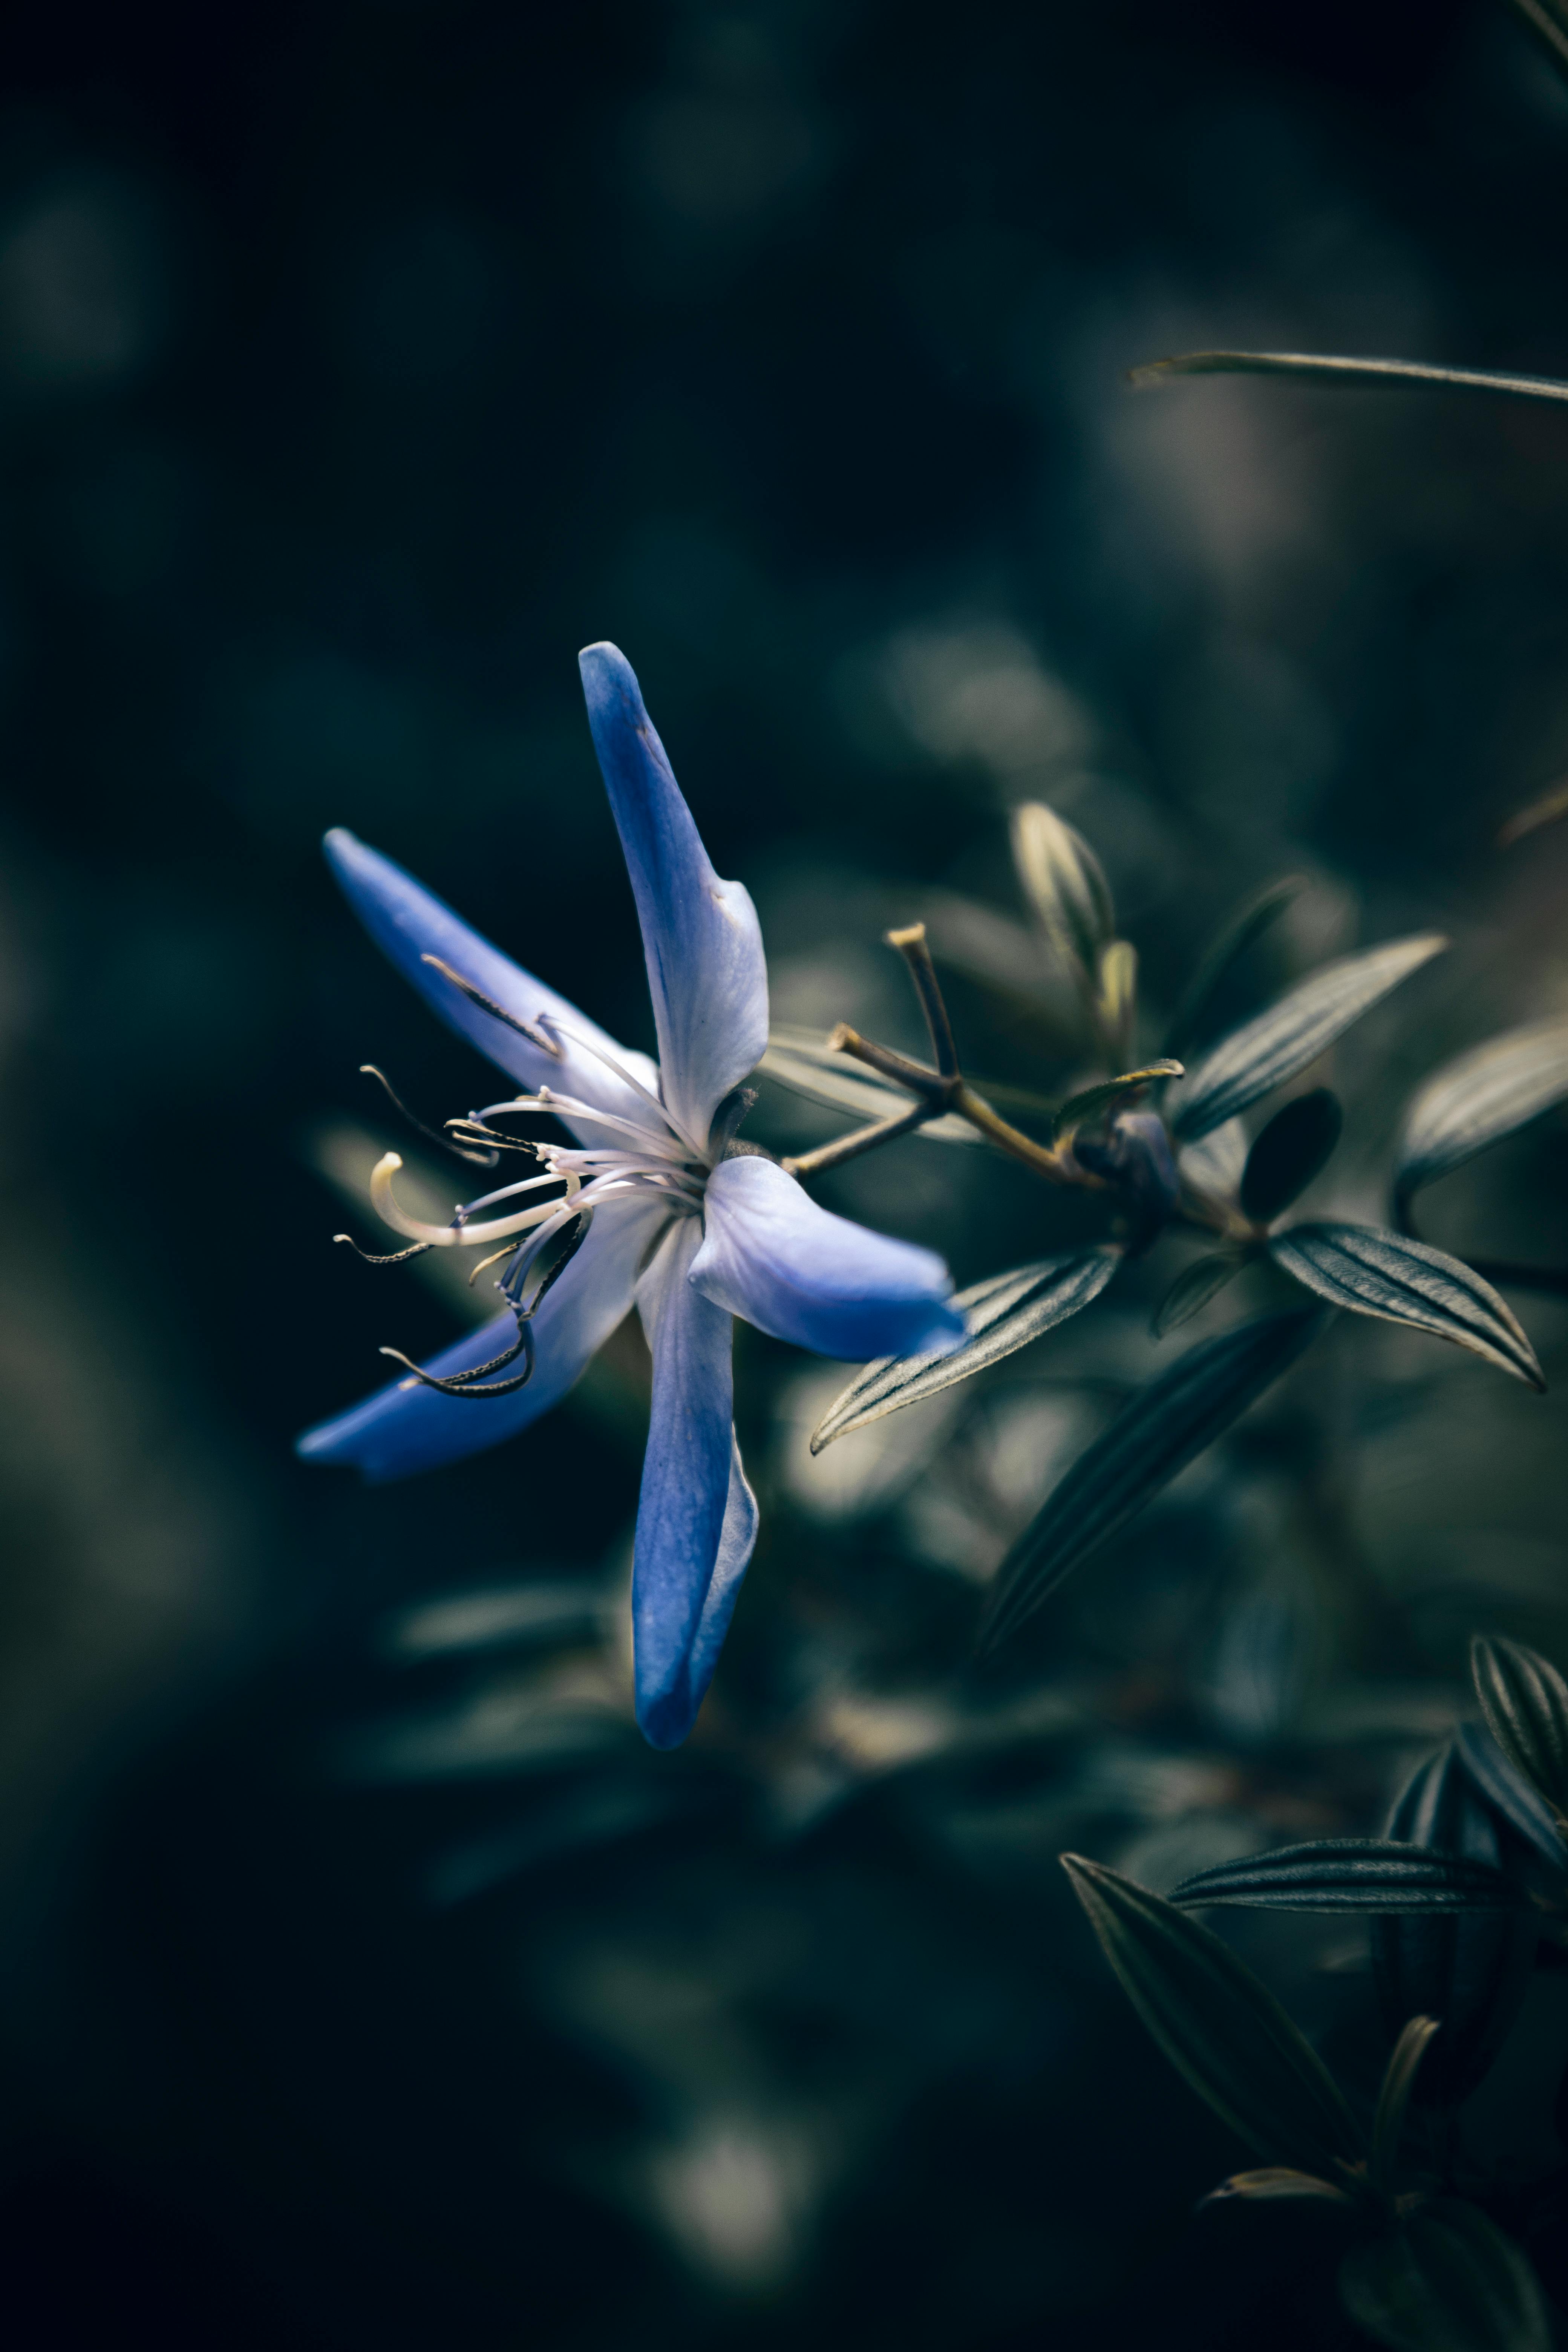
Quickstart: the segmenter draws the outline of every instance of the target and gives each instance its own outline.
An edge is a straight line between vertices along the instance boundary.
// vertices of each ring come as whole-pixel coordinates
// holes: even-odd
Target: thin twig
[[[940,1112],[940,1108],[920,1101],[907,1110],[841,1137],[806,1153],[784,1159],[781,1163],[786,1172],[802,1179],[856,1158],[905,1133],[913,1132]]]
[[[1001,1149],[1054,1183],[1078,1182],[1102,1190],[1101,1181],[1072,1164],[1071,1173],[1066,1156],[1039,1144],[1003,1119],[989,1103],[966,1085],[960,1083],[952,1097],[952,1108]]]
[[[960,1065],[949,1015],[931,955],[923,922],[887,932],[887,942],[904,956],[924,1014],[939,1074],[946,1078],[959,1076]]]
[[[958,1084],[956,1074],[951,1078],[889,1048],[864,1039],[851,1025],[840,1023],[826,1040],[830,1050],[844,1053],[904,1087],[946,1107]]]

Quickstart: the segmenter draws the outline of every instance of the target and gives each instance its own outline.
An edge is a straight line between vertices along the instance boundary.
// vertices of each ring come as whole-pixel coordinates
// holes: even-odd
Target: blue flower
[[[561,1118],[576,1145],[534,1147],[545,1171],[470,1203],[449,1226],[428,1226],[404,1213],[393,1192],[394,1153],[376,1169],[372,1192],[385,1220],[426,1247],[500,1243],[507,1311],[406,1378],[304,1435],[298,1450],[310,1460],[355,1465],[371,1480],[393,1479],[473,1454],[527,1426],[563,1395],[635,1301],[653,1351],[653,1399],[637,1526],[633,1595],[637,1722],[656,1747],[684,1739],[710,1682],[756,1535],[757,1511],[734,1439],[731,1403],[731,1318],[737,1315],[774,1336],[846,1360],[952,1349],[963,1333],[942,1259],[824,1212],[776,1162],[733,1139],[741,1084],[763,1056],[768,1026],[766,971],[757,917],[746,889],[715,876],[625,656],[605,643],[579,656],[591,730],[627,865],[644,942],[660,1060],[628,1051],[477,935],[401,869],[341,829],[326,836],[326,855],[370,934],[443,1017],[525,1090],[478,1116],[541,1108]],[[558,1278],[526,1290],[547,1240],[565,1232],[580,1243]],[[483,1378],[527,1341],[526,1384]],[[465,1395],[427,1385],[432,1378],[470,1387]]]

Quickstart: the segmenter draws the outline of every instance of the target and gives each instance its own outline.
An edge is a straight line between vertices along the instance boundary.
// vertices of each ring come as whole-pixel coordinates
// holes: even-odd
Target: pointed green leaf
[[[1568,1682],[1548,1660],[1524,1645],[1509,1640],[1477,1638],[1471,1645],[1471,1664],[1476,1690],[1489,1727],[1510,1764],[1541,1793],[1560,1822],[1568,1821]]]
[[[1027,902],[1056,954],[1084,985],[1091,984],[1098,971],[1100,951],[1113,937],[1115,925],[1110,892],[1098,858],[1081,836],[1043,803],[1024,803],[1012,812],[1011,836],[1015,866]]]
[[[1099,1245],[1046,1259],[987,1279],[955,1297],[952,1303],[964,1312],[967,1336],[962,1345],[945,1357],[930,1354],[879,1360],[868,1365],[837,1399],[810,1439],[811,1453],[817,1454],[835,1439],[942,1391],[990,1367],[1090,1304],[1110,1281],[1121,1261],[1122,1252],[1112,1244]]]
[[[1308,887],[1306,876],[1286,876],[1266,886],[1236,909],[1202,959],[1170,1019],[1164,1051],[1173,1055],[1204,1040],[1213,1003],[1240,957]]]
[[[1347,2208],[1355,2202],[1345,2190],[1315,2175],[1287,2168],[1272,2167],[1233,2175],[1200,2200],[1199,2210],[1233,2199],[1254,2202],[1308,2200],[1331,2202]]]
[[[1109,1960],[1146,2028],[1193,2088],[1228,2126],[1266,2158],[1281,2158],[1292,2168],[1330,2176],[1361,2158],[1363,2144],[1342,2094],[1307,2041],[1270,1993],[1215,1934],[1117,1872],[1071,1854],[1060,1857]]]
[[[1377,1916],[1372,1923],[1371,1951],[1374,1984],[1386,2027],[1396,2034],[1412,2015],[1429,2014],[1443,2021],[1443,2036],[1420,2070],[1414,2095],[1422,2106],[1452,2106],[1468,2095],[1484,2076],[1502,2045],[1528,1986],[1538,1937],[1534,1911],[1522,1904],[1512,1910]],[[1473,1785],[1456,1740],[1418,1767],[1395,1803],[1386,1833],[1393,1839],[1498,1867],[1502,1851],[1491,1810]]]
[[[1141,1068],[1095,1085],[1068,1098],[1055,1115],[1051,1139],[1054,1146],[1127,1094],[1141,1090],[1159,1079],[1183,1075],[1182,1063],[1163,1058]]]
[[[1248,1153],[1240,1185],[1240,1204],[1244,1213],[1255,1223],[1267,1224],[1281,1213],[1320,1173],[1339,1141],[1343,1115],[1337,1098],[1328,1088],[1317,1088],[1287,1103],[1263,1128]]]
[[[1494,1811],[1544,1860],[1561,1871],[1568,1871],[1568,1844],[1552,1811],[1533,1784],[1517,1771],[1489,1730],[1473,1724],[1461,1725],[1456,1735],[1457,1751],[1469,1780]]]
[[[1171,1900],[1178,1905],[1226,1906],[1317,1912],[1394,1913],[1451,1913],[1516,1908],[1523,1898],[1499,1869],[1464,1856],[1386,1839],[1329,1839],[1288,1846],[1218,1865],[1188,1878],[1173,1890]]]
[[[1539,376],[1452,368],[1420,362],[1282,352],[1210,351],[1181,354],[1141,365],[1129,372],[1130,381],[1139,388],[1150,388],[1178,377],[1221,373],[1285,375],[1361,388],[1411,386],[1480,391],[1555,401],[1568,401],[1568,383]]]
[[[1133,1399],[1071,1468],[1002,1562],[978,1633],[980,1654],[994,1648],[1033,1613],[1068,1571],[1141,1508],[1229,1425],[1316,1338],[1329,1318],[1321,1311],[1295,1311],[1258,1318],[1192,1349]]]
[[[1119,939],[1111,940],[1100,955],[1096,983],[1096,1012],[1102,1034],[1116,1044],[1120,1058],[1128,1051],[1136,1013],[1138,965],[1137,950],[1130,941]]]
[[[1336,1306],[1423,1330],[1470,1350],[1541,1391],[1547,1385],[1530,1340],[1500,1294],[1474,1270],[1428,1244],[1377,1228],[1335,1223],[1300,1225],[1274,1237],[1268,1248],[1276,1263],[1305,1287]]]
[[[1531,832],[1568,814],[1568,778],[1561,780],[1520,809],[1500,827],[1497,838],[1499,847],[1510,847]]]
[[[1434,2037],[1442,2030],[1439,2019],[1419,2014],[1411,2018],[1403,2029],[1385,2069],[1373,2117],[1370,2169],[1372,2180],[1392,2194],[1395,2166],[1405,2115],[1422,2062]]]
[[[1340,2290],[1344,2307],[1355,2324],[1394,2352],[1551,2352],[1552,2332],[1538,2282],[1525,2256],[1477,2207],[1447,2198],[1422,2208],[1395,2231],[1350,2250],[1340,2266]]]
[[[1409,1202],[1418,1191],[1568,1097],[1568,1023],[1560,1020],[1503,1033],[1443,1066],[1428,1080],[1409,1107],[1396,1152],[1394,1180],[1398,1222],[1405,1223]]]
[[[1219,1251],[1200,1257],[1186,1267],[1164,1295],[1151,1323],[1152,1336],[1160,1339],[1194,1318],[1229,1283],[1247,1263],[1246,1255],[1235,1251]]]
[[[913,1108],[915,1097],[877,1073],[826,1046],[818,1033],[781,1027],[770,1032],[769,1045],[759,1066],[760,1072],[798,1096],[869,1122]],[[927,1139],[955,1143],[982,1144],[984,1139],[967,1121],[946,1113],[914,1130]]]
[[[1187,1084],[1174,1120],[1174,1133],[1180,1140],[1193,1140],[1229,1118],[1317,1059],[1357,1019],[1448,943],[1441,935],[1426,934],[1390,942],[1366,952],[1337,960],[1313,972],[1273,1005],[1225,1038],[1201,1064]]]

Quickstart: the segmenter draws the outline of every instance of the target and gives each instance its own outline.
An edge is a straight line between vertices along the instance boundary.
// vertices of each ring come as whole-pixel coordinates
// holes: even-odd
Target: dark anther
[[[347,1234],[337,1234],[332,1238],[334,1243],[346,1244],[353,1248],[363,1261],[373,1265],[391,1265],[402,1264],[424,1255],[435,1245],[429,1243],[416,1243],[396,1253],[382,1255],[373,1254],[365,1250]]]
[[[492,1149],[465,1149],[446,1134],[433,1129],[413,1113],[402,1100],[384,1074],[374,1065],[361,1066],[361,1074],[371,1076],[378,1082],[399,1114],[413,1129],[441,1149],[453,1154],[468,1164],[492,1168],[499,1163],[499,1154]]]
[[[420,961],[433,968],[486,1013],[514,1030],[558,1062],[563,1058],[562,1048],[542,1028],[508,1012],[438,957],[426,952]]]
[[[528,1383],[534,1368],[535,1352],[532,1333],[526,1317],[518,1315],[518,1338],[511,1347],[500,1355],[469,1370],[443,1378],[425,1372],[401,1351],[384,1346],[379,1352],[404,1366],[417,1382],[458,1399],[493,1398],[514,1392]],[[489,1382],[486,1377],[515,1361],[520,1353],[527,1358],[522,1372],[505,1381]]]
[[[531,1319],[537,1311],[544,1297],[574,1257],[587,1236],[594,1213],[590,1210],[580,1213],[572,1224],[564,1228],[564,1246],[543,1277],[527,1307],[521,1307],[513,1298],[514,1310],[525,1320]]]
[[[500,1152],[505,1150],[531,1153],[537,1157],[538,1146],[531,1141],[503,1136],[492,1129],[482,1120],[473,1118],[452,1118],[445,1123],[448,1132],[458,1143],[467,1142],[479,1143],[481,1138],[490,1155],[490,1163],[494,1164]]]

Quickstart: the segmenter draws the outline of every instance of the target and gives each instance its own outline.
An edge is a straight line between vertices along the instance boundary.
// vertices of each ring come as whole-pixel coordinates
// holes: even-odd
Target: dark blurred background
[[[689,1749],[656,1758],[628,1730],[622,1619],[647,1363],[628,1330],[548,1424],[478,1463],[379,1492],[293,1463],[293,1434],[375,1383],[379,1342],[426,1349],[455,1329],[456,1296],[331,1247],[394,1128],[358,1065],[374,1058],[428,1118],[497,1090],[378,961],[326,878],[319,835],[351,824],[629,1043],[652,1043],[633,911],[581,714],[574,652],[607,635],[630,656],[717,866],[758,898],[782,1020],[916,1039],[881,925],[926,914],[978,1066],[1048,1085],[1049,1023],[987,985],[1020,912],[1005,856],[1007,803],[1047,796],[1097,844],[1142,954],[1151,1030],[1228,905],[1284,867],[1314,884],[1247,978],[1253,999],[1324,951],[1437,922],[1457,940],[1341,1056],[1348,1138],[1325,1200],[1372,1216],[1401,1096],[1447,1053],[1568,1000],[1568,827],[1499,853],[1498,823],[1568,764],[1568,419],[1559,408],[1212,380],[1134,395],[1122,371],[1162,352],[1227,342],[1399,355],[1568,375],[1568,86],[1500,0],[1315,7],[777,0],[554,8],[474,0],[106,7],[64,0],[9,17],[0,73],[0,1467],[6,1538],[0,1669],[0,2317],[21,2347],[715,2344],[1230,2344],[1343,2341],[1312,2226],[1190,2210],[1239,2156],[1144,2041],[1072,1910],[1054,1854],[1078,1845],[1159,1884],[1273,1836],[1373,1826],[1400,1773],[1462,1708],[1462,1638],[1483,1623],[1563,1652],[1560,1408],[1431,1343],[1348,1333],[1050,1610],[1000,1683],[976,1693],[961,1668],[983,1579],[1113,1399],[1150,1370],[1152,1280],[971,1392],[809,1463],[803,1437],[844,1376],[742,1332],[737,1409],[767,1523],[719,1684]],[[824,1198],[945,1250],[961,1281],[1045,1251],[1068,1226],[1022,1171],[910,1141],[823,1186]],[[1552,1121],[1432,1197],[1433,1239],[1542,1258],[1568,1247],[1568,1136]],[[1380,2056],[1356,1941],[1244,1918],[1237,1939],[1363,2088]],[[828,1115],[769,1088],[756,1130],[781,1147],[834,1131]],[[1517,1299],[1550,1370],[1568,1370],[1561,1306]],[[1560,2064],[1568,2022],[1546,2007],[1523,2068]]]

